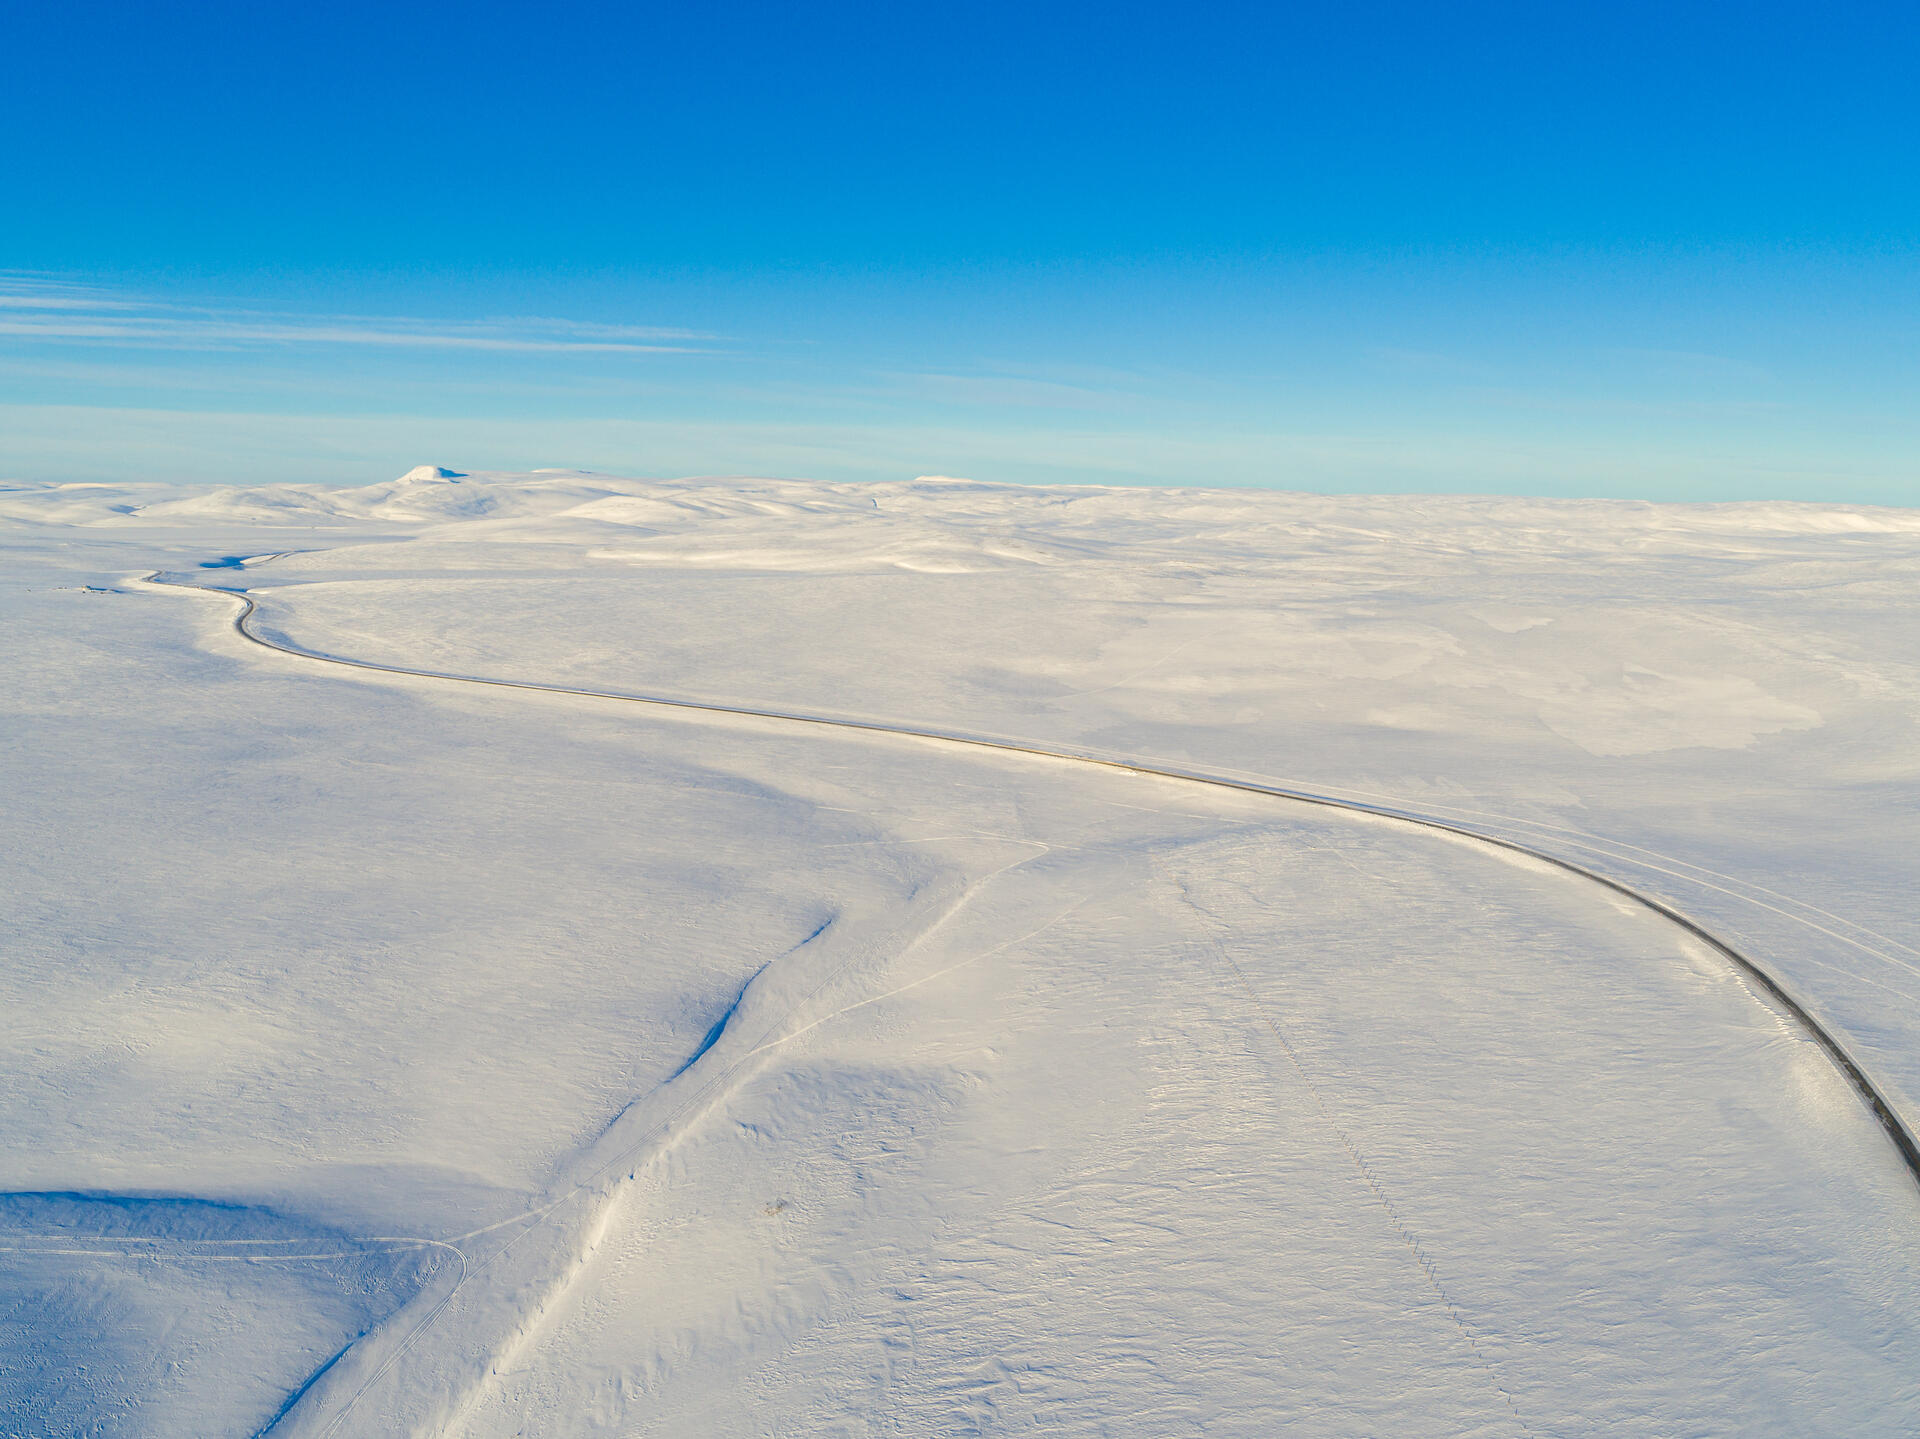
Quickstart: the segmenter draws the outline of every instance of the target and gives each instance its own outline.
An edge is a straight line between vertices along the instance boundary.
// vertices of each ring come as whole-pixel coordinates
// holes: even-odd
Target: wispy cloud
[[[714,337],[690,330],[603,324],[534,317],[517,317],[469,321],[438,321],[396,316],[317,315],[152,301],[31,275],[0,274],[0,337],[71,345],[207,351],[276,346],[340,346],[559,354],[668,354],[701,352]]]

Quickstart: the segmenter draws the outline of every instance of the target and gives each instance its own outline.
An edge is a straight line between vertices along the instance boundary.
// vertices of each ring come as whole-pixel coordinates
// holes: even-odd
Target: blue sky
[[[0,23],[8,159],[0,199],[0,476],[22,479],[378,479],[423,461],[465,468],[565,465],[650,474],[761,472],[859,478],[954,472],[981,478],[1920,503],[1920,18],[1907,6],[1506,5],[694,6],[121,5],[11,6]]]

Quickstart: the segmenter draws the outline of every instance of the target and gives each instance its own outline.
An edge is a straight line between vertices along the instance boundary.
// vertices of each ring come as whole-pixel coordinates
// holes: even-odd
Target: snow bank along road
[[[763,1047],[772,1028],[755,1015],[755,1038],[712,1045],[647,1113],[624,1118],[535,1209],[484,1234],[461,1235],[462,1267],[340,1357],[275,1423],[275,1433],[347,1433],[356,1405],[384,1386],[445,1395],[438,1423],[453,1419],[472,1378],[523,1336],[607,1223],[609,1176],[631,1172],[645,1143],[710,1104],[731,1073]],[[1530,844],[1412,811],[1115,755],[1036,744],[1014,739],[800,711],[714,703],[409,667],[320,652],[264,632],[254,623],[255,601],[243,591],[193,583],[177,574],[155,573],[156,584],[222,595],[238,602],[234,629],[249,642],[304,660],[367,671],[504,689],[540,692],[847,731],[865,731],[1114,770],[1350,812],[1439,832],[1534,860],[1596,885],[1659,916],[1717,953],[1771,995],[1818,1042],[1877,1120],[1916,1184],[1920,1184],[1920,1150],[1911,1131],[1865,1068],[1789,988],[1747,954],[1662,900],[1605,874]],[[473,1298],[481,1286],[526,1297],[517,1307]],[[753,1009],[744,996],[736,1015]]]

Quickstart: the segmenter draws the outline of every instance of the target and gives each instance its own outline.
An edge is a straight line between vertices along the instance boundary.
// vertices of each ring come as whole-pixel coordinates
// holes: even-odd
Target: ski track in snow
[[[937,978],[1037,934],[1037,930],[777,1034],[858,962],[857,951],[764,1023],[752,1041],[739,1041],[736,1033],[768,988],[831,927],[825,926],[752,979],[714,1035],[676,1076],[629,1105],[564,1171],[545,1202],[485,1228],[445,1238],[396,1236],[366,1241],[370,1247],[450,1249],[461,1266],[450,1284],[431,1286],[317,1372],[260,1434],[331,1436],[376,1387],[404,1377],[409,1393],[427,1392],[434,1409],[413,1432],[446,1432],[484,1396],[491,1373],[525,1342],[588,1261],[629,1181],[750,1073],[756,1059],[839,1016]],[[1880,1125],[1915,1183],[1920,1186],[1920,1145],[1875,1081],[1808,1006],[1758,962],[1666,901],[1589,866],[1515,838],[1470,827],[1455,818],[1491,819],[1552,834],[1560,844],[1731,894],[1910,971],[1918,968],[1807,916],[1813,913],[1895,950],[1914,951],[1841,916],[1643,847],[1599,840],[1539,822],[1446,807],[1418,813],[1378,796],[1359,798],[1299,789],[1234,773],[1189,770],[1145,759],[1053,748],[1009,738],[889,724],[880,721],[495,678],[351,659],[263,635],[249,623],[258,605],[249,593],[154,572],[143,583],[236,599],[235,632],[249,643],[298,659],[382,674],[636,704],[677,711],[854,731],[1026,756],[1247,793],[1434,831],[1588,881],[1666,920],[1711,949],[1786,1010],[1829,1057]],[[1242,972],[1238,975],[1257,1016],[1275,1037],[1437,1298],[1522,1432],[1530,1432],[1425,1250],[1344,1130],[1336,1123],[1290,1042]],[[930,938],[994,880],[1036,857],[1027,855],[973,882],[902,938],[896,963]],[[509,1333],[474,1312],[469,1283],[511,1289]],[[449,1316],[466,1327],[435,1349],[420,1342]],[[1757,898],[1755,889],[1792,909]],[[543,1242],[520,1248],[536,1232]]]

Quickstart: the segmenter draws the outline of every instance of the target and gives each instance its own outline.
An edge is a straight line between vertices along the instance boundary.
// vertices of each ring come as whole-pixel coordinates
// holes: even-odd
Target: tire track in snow
[[[1221,963],[1229,969],[1247,998],[1250,1011],[1272,1035],[1308,1094],[1324,1126],[1333,1135],[1425,1281],[1428,1288],[1461,1335],[1471,1359],[1503,1401],[1511,1419],[1527,1439],[1533,1439],[1534,1432],[1522,1416],[1511,1387],[1504,1383],[1483,1349],[1479,1336],[1454,1298],[1420,1236],[1410,1226],[1355,1140],[1337,1117],[1286,1030],[1263,1001],[1245,969],[1216,938],[1212,947]],[[1200,906],[1182,880],[1180,886],[1184,900],[1194,910],[1219,925],[1217,916]]]
[[[653,708],[894,737],[1105,769],[1337,810],[1432,831],[1535,861],[1596,885],[1664,919],[1715,952],[1781,1006],[1822,1049],[1878,1123],[1916,1186],[1920,1186],[1920,1144],[1878,1085],[1823,1021],[1781,980],[1753,958],[1668,902],[1582,863],[1522,841],[1397,806],[1118,755],[1041,745],[1012,738],[822,714],[496,678],[354,659],[307,648],[286,637],[263,634],[251,623],[259,603],[245,590],[197,584],[156,571],[144,578],[149,585],[227,596],[240,604],[232,629],[246,642],[293,658],[378,674],[649,706]],[[459,1285],[435,1303],[351,1397],[341,1395],[348,1409],[403,1356],[457,1296]],[[578,1195],[591,1176],[562,1198],[507,1223],[530,1222],[479,1268],[485,1269],[510,1252],[526,1234]],[[710,1091],[761,1049],[756,1047],[660,1125],[662,1135],[686,1109],[716,1101]],[[334,1434],[346,1413],[342,1409],[316,1434]],[[558,1292],[550,1287],[534,1307],[543,1311]],[[569,1277],[588,1256],[578,1252],[569,1268]]]
[[[1537,819],[1430,802],[1422,813],[1428,817],[1484,821],[1541,833],[1546,840],[1596,855],[1602,859],[1631,865],[1727,896],[1803,926],[1891,966],[1920,975],[1920,950],[1849,918],[1779,891],[1646,846]],[[1389,807],[1399,807],[1398,797],[1329,785],[1319,792],[1342,799],[1379,802]],[[1837,966],[1821,965],[1910,1001],[1916,997]],[[1246,771],[1220,771],[1227,777],[1274,782]],[[1854,932],[1845,935],[1820,922],[1821,918]],[[1897,950],[1908,956],[1903,959],[1886,951]]]

